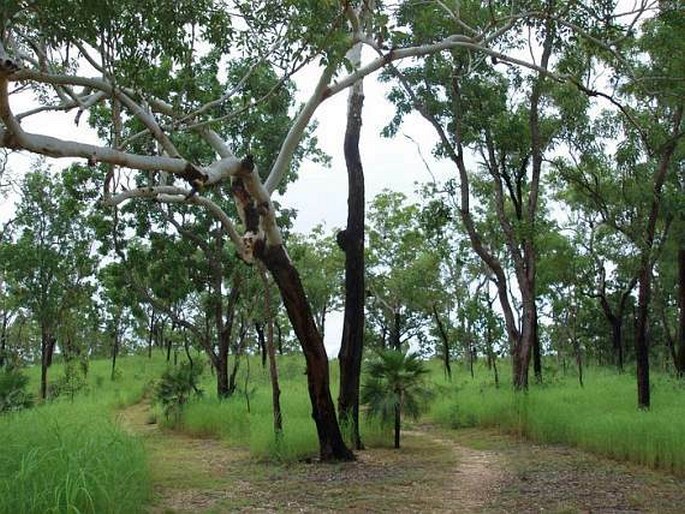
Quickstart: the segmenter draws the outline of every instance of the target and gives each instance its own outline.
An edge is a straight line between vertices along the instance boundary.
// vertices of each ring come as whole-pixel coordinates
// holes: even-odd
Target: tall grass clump
[[[311,408],[305,380],[301,373],[291,373],[294,368],[290,359],[284,359],[286,373],[281,375],[281,404],[283,416],[283,433],[277,438],[274,431],[271,391],[265,371],[253,365],[247,388],[243,385],[229,398],[220,400],[213,396],[198,398],[188,402],[184,408],[179,427],[182,431],[197,436],[218,437],[232,444],[248,448],[256,458],[282,461],[292,461],[310,457],[318,453],[318,442],[314,423],[311,417]]]
[[[60,512],[89,513],[140,512],[150,493],[150,483],[144,451],[140,442],[124,432],[112,422],[109,413],[102,411],[99,404],[85,401],[80,403],[56,402],[45,406],[0,417],[0,431],[2,438],[0,449],[0,512],[10,514]]]
[[[573,377],[560,378],[542,386],[532,385],[528,393],[515,393],[507,386],[496,389],[491,384],[465,379],[451,386],[443,383],[437,385],[442,391],[432,406],[431,417],[437,422],[450,427],[492,427],[540,442],[567,444],[616,459],[629,461],[685,476],[685,446],[682,442],[682,435],[685,431],[685,384],[662,374],[653,373],[652,390],[653,403],[650,411],[639,411],[636,406],[634,376],[628,373],[621,375],[607,369],[591,369],[587,371],[585,387],[581,388]]]

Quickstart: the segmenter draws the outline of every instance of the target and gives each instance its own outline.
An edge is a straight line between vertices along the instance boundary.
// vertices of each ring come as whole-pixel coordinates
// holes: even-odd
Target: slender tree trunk
[[[48,329],[44,327],[41,331],[41,373],[40,398],[44,401],[47,397],[47,379],[48,369],[52,363],[53,354],[56,341]]]
[[[347,114],[347,123],[344,142],[344,152],[348,177],[348,212],[346,229],[338,234],[337,240],[340,247],[345,253],[345,306],[341,347],[338,355],[340,370],[340,391],[338,401],[338,409],[341,420],[346,424],[350,434],[353,446],[357,449],[363,448],[359,430],[359,396],[361,365],[363,351],[365,286],[364,249],[365,188],[363,168],[359,148],[359,141],[362,122],[363,92],[362,81],[358,81],[350,90]]]
[[[297,271],[282,246],[267,247],[259,241],[255,248],[256,253],[272,274],[281,294],[285,307],[306,359],[309,396],[312,404],[312,416],[316,425],[320,451],[320,458],[325,461],[336,460],[354,460],[354,455],[347,447],[342,437],[330,391],[330,382],[328,360],[322,338],[316,327],[309,303]]]
[[[434,303],[432,307],[433,314],[440,336],[442,342],[443,350],[442,356],[445,373],[450,382],[452,379],[452,374],[450,362],[450,348],[449,339],[436,307]],[[490,362],[489,358],[488,354],[488,362]]]
[[[266,368],[267,358],[267,347],[265,335],[264,326],[260,321],[255,324],[255,329],[260,349],[261,359],[262,368]]]
[[[265,269],[261,267],[260,272],[264,286],[264,304],[267,329],[266,345],[269,362],[269,368],[272,390],[272,398],[273,424],[276,441],[280,443],[283,432],[282,416],[280,402],[280,391],[274,341],[273,315],[270,296],[268,277]]]
[[[283,355],[283,347],[282,334],[282,330],[279,323],[274,322],[276,323],[274,323],[277,335],[278,347],[278,351],[279,355]]]
[[[623,321],[622,315],[619,317],[613,316],[611,320],[612,336],[612,343],[617,367],[620,373],[623,373],[624,369],[624,356],[623,333],[622,329]]]
[[[119,351],[119,334],[118,327],[115,331],[112,348],[112,355],[111,376],[111,380],[114,381],[116,377],[116,364],[117,358]]]
[[[186,330],[184,328],[183,336],[184,334],[184,350],[187,360],[188,358],[189,365],[191,369],[194,367],[194,362],[190,352],[188,335],[187,334]]]
[[[401,351],[401,328],[402,318],[400,313],[397,311],[392,314],[391,326],[389,333],[389,345],[391,349],[397,351]]]
[[[397,393],[398,397],[398,401],[394,407],[394,448],[399,450],[400,446],[400,442],[401,420],[401,393]]]
[[[229,385],[228,360],[228,352],[220,352],[217,357],[215,366],[217,386],[217,395],[219,399],[230,397],[231,391]]]
[[[685,376],[685,246],[680,246],[678,253],[679,285],[679,291],[678,295],[679,303],[679,321],[678,338],[677,361],[676,368],[677,374],[681,377]]]
[[[156,329],[156,325],[154,309],[151,314],[149,319],[148,332],[148,358],[151,359],[152,357],[152,351],[155,331]]]
[[[3,312],[2,327],[2,331],[0,335],[0,369],[5,365],[7,348],[7,335],[8,315],[6,311]]]
[[[650,409],[649,355],[648,326],[649,319],[648,315],[651,293],[652,265],[652,253],[656,231],[656,226],[661,206],[662,191],[678,140],[681,136],[680,127],[683,115],[683,108],[681,105],[674,115],[672,137],[662,149],[660,160],[653,179],[652,202],[647,224],[643,246],[641,252],[639,278],[638,305],[635,348],[637,368],[638,409]]]
[[[535,378],[537,384],[542,384],[543,380],[542,373],[542,367],[541,344],[539,335],[539,331],[537,315],[537,310],[535,316],[535,320],[533,329],[534,331],[533,361],[534,372]]]

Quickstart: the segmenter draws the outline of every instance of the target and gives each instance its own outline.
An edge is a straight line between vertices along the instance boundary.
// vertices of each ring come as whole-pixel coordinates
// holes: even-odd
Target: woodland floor
[[[257,461],[246,452],[213,439],[198,439],[159,429],[149,423],[148,405],[141,403],[121,412],[122,425],[142,437],[149,453],[154,490],[150,513],[291,512],[486,512],[501,513],[546,512],[563,513],[588,512],[625,513],[636,512],[685,513],[685,480],[635,466],[619,463],[566,447],[539,445],[486,430],[443,431],[429,425],[418,425],[403,433],[402,450],[375,448],[358,452],[358,462],[341,464],[302,463],[282,465]]]

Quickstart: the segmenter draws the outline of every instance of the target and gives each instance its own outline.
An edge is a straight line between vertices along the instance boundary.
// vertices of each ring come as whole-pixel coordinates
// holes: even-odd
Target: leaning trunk
[[[336,415],[334,404],[330,392],[330,384],[328,360],[322,338],[316,326],[311,309],[298,273],[282,246],[266,247],[259,245],[256,249],[259,256],[273,276],[278,287],[291,323],[301,345],[306,361],[309,396],[312,404],[312,416],[316,425],[321,459],[325,461],[336,460],[354,460],[354,456],[344,443]]]
[[[338,404],[340,418],[347,425],[352,443],[357,450],[363,447],[359,431],[359,396],[361,365],[363,349],[365,288],[364,281],[364,226],[365,204],[364,177],[359,148],[362,106],[364,98],[361,80],[351,88],[348,105],[347,122],[344,144],[344,152],[348,175],[348,213],[346,229],[338,235],[338,242],[345,254],[345,306],[342,339],[339,353],[340,381],[340,389]]]

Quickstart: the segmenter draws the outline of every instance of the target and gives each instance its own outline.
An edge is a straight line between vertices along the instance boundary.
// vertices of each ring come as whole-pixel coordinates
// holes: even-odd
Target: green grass
[[[509,378],[504,376],[501,388],[496,389],[483,369],[475,379],[465,378],[461,372],[451,385],[436,375],[436,387],[440,393],[432,406],[430,416],[438,423],[452,427],[493,427],[540,442],[566,444],[576,446],[595,453],[660,469],[681,475],[685,475],[685,446],[681,435],[685,432],[685,385],[661,373],[652,373],[652,409],[647,412],[637,410],[635,377],[631,373],[619,374],[607,369],[591,369],[586,372],[585,388],[580,388],[575,377],[548,377],[549,383],[542,386],[532,386],[527,394],[515,394],[509,386]]]
[[[90,362],[85,388],[72,398],[68,396],[44,403],[32,409],[0,416],[0,513],[93,512],[139,512],[149,496],[150,480],[145,452],[139,440],[124,432],[114,421],[115,410],[140,401],[154,380],[167,365],[159,355],[150,360],[139,355],[119,359],[117,380],[110,380],[110,361],[98,360]],[[40,368],[35,366],[26,370],[29,380],[29,388],[36,396],[39,386]],[[64,372],[64,366],[58,362],[49,369],[49,381],[56,381]]]
[[[144,450],[138,440],[126,434],[114,424],[106,409],[99,403],[84,400],[76,403],[58,402],[6,416],[0,417],[0,432],[2,439],[0,446],[0,512],[9,514],[62,512],[89,513],[140,512],[149,495],[150,487]]]

